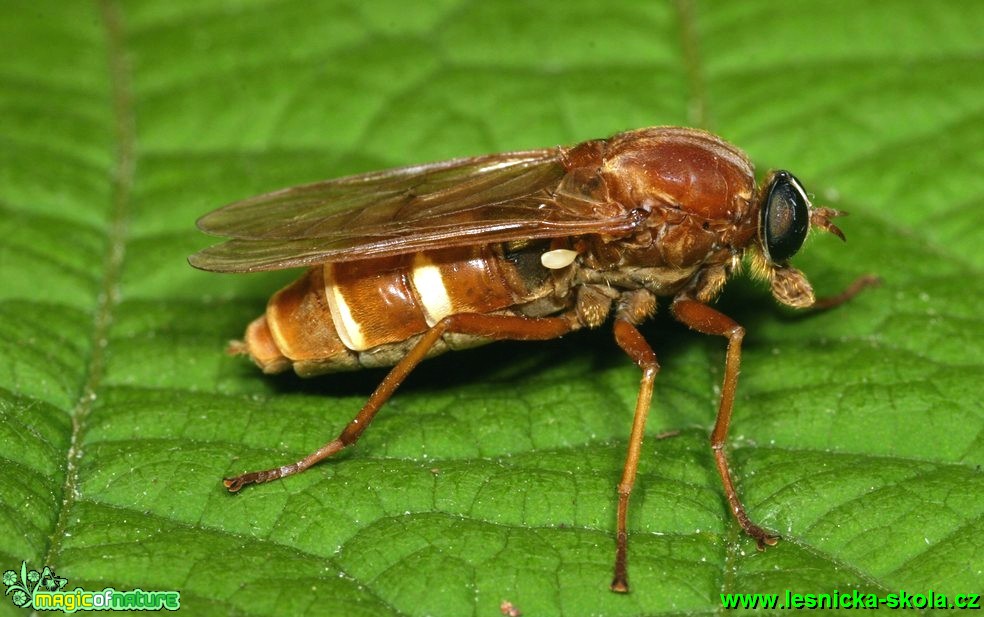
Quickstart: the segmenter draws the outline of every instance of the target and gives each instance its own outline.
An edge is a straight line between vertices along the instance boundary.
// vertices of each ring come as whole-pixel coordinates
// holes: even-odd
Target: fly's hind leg
[[[442,336],[447,333],[454,333],[478,336],[496,340],[545,340],[558,337],[572,330],[574,326],[571,321],[560,317],[532,319],[518,316],[474,314],[449,315],[430,328],[416,344],[391,370],[379,385],[359,412],[348,424],[336,438],[295,463],[261,471],[256,471],[225,479],[223,483],[230,492],[239,491],[243,486],[271,481],[301,472],[355,443],[370,424],[378,411]]]
[[[711,445],[718,471],[723,483],[727,500],[736,520],[745,532],[756,540],[759,549],[763,551],[766,545],[773,546],[778,542],[779,537],[763,529],[750,520],[733,483],[731,470],[725,449],[727,434],[731,419],[740,365],[741,345],[745,329],[731,318],[708,306],[694,300],[680,299],[673,302],[672,311],[676,319],[692,329],[705,334],[728,337],[725,371],[718,414],[711,436]]]

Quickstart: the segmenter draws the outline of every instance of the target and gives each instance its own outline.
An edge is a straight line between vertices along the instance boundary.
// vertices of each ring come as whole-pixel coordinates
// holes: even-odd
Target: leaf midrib
[[[136,161],[135,144],[135,125],[130,68],[125,52],[123,24],[119,6],[110,0],[100,0],[97,7],[105,35],[110,91],[113,108],[112,118],[116,148],[115,160],[110,172],[111,200],[108,220],[106,244],[102,267],[103,276],[99,289],[89,344],[90,353],[79,395],[71,412],[72,428],[69,448],[67,452],[61,506],[41,564],[54,564],[61,547],[61,542],[69,525],[71,512],[76,500],[83,441],[87,427],[86,421],[91,411],[106,370],[106,352],[109,330],[113,321],[114,311],[120,302],[120,284],[126,247],[127,226]]]

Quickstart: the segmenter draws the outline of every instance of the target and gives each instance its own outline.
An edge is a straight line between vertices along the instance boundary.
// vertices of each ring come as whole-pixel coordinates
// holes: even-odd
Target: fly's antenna
[[[830,219],[840,216],[845,216],[849,213],[826,207],[819,207],[811,210],[810,219],[811,226],[820,228],[838,237],[843,241],[846,241],[844,234]]]

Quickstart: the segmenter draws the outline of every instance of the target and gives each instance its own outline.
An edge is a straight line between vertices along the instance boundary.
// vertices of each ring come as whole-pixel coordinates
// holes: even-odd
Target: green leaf
[[[187,614],[497,615],[504,599],[528,615],[715,613],[725,592],[977,593],[984,587],[984,416],[980,401],[982,358],[980,214],[984,193],[984,5],[978,2],[808,3],[753,2],[373,3],[106,1],[41,8],[23,1],[7,7],[0,23],[0,436],[0,569],[50,566],[69,581],[67,588],[179,590]],[[644,328],[662,363],[629,519],[631,595],[608,592],[614,550],[615,500],[639,376],[604,329],[537,344],[501,344],[433,359],[416,372],[354,449],[297,477],[227,495],[222,476],[293,461],[334,436],[383,377],[379,371],[319,378],[267,377],[222,349],[295,273],[223,276],[191,270],[184,258],[210,241],[194,230],[195,218],[220,204],[278,187],[390,166],[578,141],[659,123],[704,126],[746,149],[759,168],[790,168],[825,204],[848,210],[846,246],[831,236],[816,237],[795,260],[821,294],[837,292],[860,273],[877,272],[885,282],[834,311],[801,317],[778,309],[759,285],[736,278],[716,305],[748,328],[729,450],[750,516],[783,536],[779,545],[759,554],[730,517],[707,443],[723,371],[724,341],[692,334],[662,315]],[[5,599],[0,614],[22,614]]]

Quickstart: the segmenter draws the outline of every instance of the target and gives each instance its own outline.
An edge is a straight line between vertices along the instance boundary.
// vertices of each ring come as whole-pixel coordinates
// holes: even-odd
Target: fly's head
[[[844,234],[830,219],[845,213],[827,207],[813,207],[806,192],[798,180],[788,171],[772,171],[764,181],[759,191],[759,214],[757,242],[752,253],[752,271],[770,282],[772,294],[780,303],[796,308],[810,307],[816,301],[811,285],[802,272],[789,265],[789,259],[800,250],[812,226],[832,233],[844,241]]]

